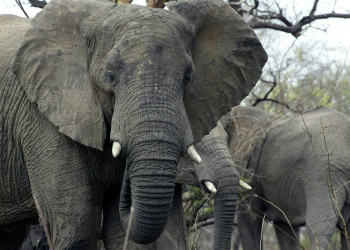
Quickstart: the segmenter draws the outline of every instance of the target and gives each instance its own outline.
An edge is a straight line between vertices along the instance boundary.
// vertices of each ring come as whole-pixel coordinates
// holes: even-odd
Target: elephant
[[[176,183],[200,187],[204,193],[213,196],[214,202],[215,229],[220,232],[215,234],[215,242],[220,241],[224,241],[227,245],[225,246],[221,245],[222,249],[230,249],[230,239],[233,227],[232,225],[235,214],[235,210],[237,198],[237,187],[239,185],[247,189],[251,189],[247,184],[241,181],[239,175],[228,151],[227,138],[227,133],[220,123],[209,134],[205,136],[200,143],[195,144],[196,149],[201,156],[202,160],[201,164],[194,163],[188,156],[181,157],[177,168]],[[181,186],[178,185],[174,195],[173,206],[165,229],[159,238],[153,243],[142,245],[129,241],[127,249],[147,250],[156,249],[188,249],[189,245],[188,234],[184,219],[182,200]],[[42,249],[48,249],[44,230],[42,226],[36,225],[31,227],[30,234],[25,242],[22,246],[21,250],[32,249],[36,246],[42,246]],[[120,237],[118,245],[123,246],[125,238]],[[223,230],[221,224],[225,222],[226,229]],[[229,210],[226,212],[222,212],[222,210]],[[223,214],[227,217],[219,216]],[[227,221],[231,223],[228,226]],[[229,239],[226,242],[225,238]]]
[[[226,139],[228,135],[222,125],[219,123],[208,135],[204,136],[200,143],[194,144],[197,151],[201,156],[202,162],[198,164],[194,162],[187,156],[180,158],[176,180],[177,183],[200,187],[202,192],[213,196],[214,202],[214,219],[215,223],[214,246],[209,247],[216,249],[230,249],[234,220],[236,210],[238,189],[239,185],[246,189],[251,189],[249,185],[240,180],[240,176],[230,155]],[[187,232],[185,226],[181,196],[179,193],[178,199],[173,207],[170,216],[170,220],[167,225],[165,230],[159,239],[151,246],[138,246],[132,243],[129,249],[147,250],[156,249],[192,249],[189,245]],[[181,228],[181,234],[178,233],[178,228]]]
[[[278,240],[281,249],[300,249],[298,236],[301,226],[306,226],[311,243],[313,249],[326,250],[336,225],[342,232],[342,249],[348,249],[345,232],[350,234],[350,187],[349,183],[350,175],[350,118],[334,109],[323,107],[319,107],[294,117],[283,117],[269,114],[256,107],[236,107],[220,120],[228,134],[228,143],[231,156],[241,176],[252,180],[251,185],[253,189],[252,193],[242,200],[237,213],[237,225],[243,249],[260,249],[260,242],[263,218],[273,222]]]
[[[187,155],[199,164],[202,160],[193,146],[216,125],[220,117],[244,98],[256,83],[267,59],[267,55],[254,32],[228,4],[220,0],[193,0],[168,4],[169,10],[156,9],[133,5],[117,5],[109,1],[53,0],[32,20],[6,15],[0,16],[1,77],[0,86],[0,150],[0,176],[2,184],[0,188],[0,247],[7,249],[17,249],[27,234],[27,224],[37,223],[38,219],[47,226],[49,237],[54,249],[96,249],[102,217],[102,236],[107,249],[116,249],[119,233],[127,229],[131,207],[135,212],[130,224],[130,239],[136,243],[147,244],[155,241],[165,229],[174,198],[176,169],[180,157]],[[215,249],[222,249],[219,241]],[[15,234],[17,240],[10,239]]]

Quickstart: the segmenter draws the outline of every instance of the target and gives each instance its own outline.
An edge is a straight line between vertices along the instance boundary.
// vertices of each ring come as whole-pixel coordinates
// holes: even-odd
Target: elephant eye
[[[190,87],[192,83],[194,78],[192,73],[189,73],[185,75],[183,82],[185,91]]]
[[[106,74],[106,78],[109,82],[114,83],[116,78],[115,79],[115,75],[113,73],[109,72]]]

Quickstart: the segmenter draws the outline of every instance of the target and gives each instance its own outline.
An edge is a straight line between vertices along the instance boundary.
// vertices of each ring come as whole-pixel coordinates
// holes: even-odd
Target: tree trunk
[[[168,0],[147,0],[147,7],[158,8],[164,8],[165,5],[163,4]]]

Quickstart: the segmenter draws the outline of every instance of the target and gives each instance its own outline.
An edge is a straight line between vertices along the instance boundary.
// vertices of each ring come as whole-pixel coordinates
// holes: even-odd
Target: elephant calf
[[[243,205],[238,211],[238,228],[244,250],[260,249],[260,242],[262,222],[263,217],[274,222],[277,236],[281,249],[300,249],[298,235],[301,226],[306,226],[311,241],[312,249],[326,250],[336,225],[342,230],[342,249],[348,249],[349,244],[346,240],[345,233],[350,234],[350,119],[340,112],[324,107],[315,109],[293,118],[273,117],[256,108],[235,107],[230,113],[223,117],[221,121],[228,133],[228,142],[231,155],[238,168],[253,174],[252,182],[253,192],[259,196],[249,196],[244,202],[251,211],[247,212]]]

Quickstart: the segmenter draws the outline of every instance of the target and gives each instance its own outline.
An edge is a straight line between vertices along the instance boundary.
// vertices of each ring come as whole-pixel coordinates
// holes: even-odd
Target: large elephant
[[[38,212],[47,226],[54,249],[91,249],[96,247],[103,209],[103,235],[106,246],[112,248],[119,229],[115,220],[119,218],[125,229],[127,227],[131,205],[136,211],[131,224],[130,238],[135,242],[145,244],[155,241],[163,231],[171,208],[174,192],[176,168],[180,157],[188,153],[196,162],[200,162],[199,156],[191,145],[199,140],[215,126],[219,117],[243,99],[254,85],[259,77],[267,56],[255,34],[236,12],[221,0],[189,1],[168,4],[169,11],[132,5],[118,6],[108,1],[53,0],[32,21],[7,15],[1,16],[0,43],[1,51],[0,80],[0,141],[1,156],[0,217],[0,247],[15,249],[25,235],[25,225],[38,219]],[[16,235],[19,241],[9,240],[9,235]]]
[[[227,134],[220,122],[210,133],[203,138],[201,142],[195,145],[197,150],[202,157],[202,164],[196,164],[187,156],[180,158],[177,170],[176,183],[194,186],[201,187],[203,192],[213,196],[215,211],[215,245],[220,245],[220,249],[230,249],[230,241],[233,228],[233,219],[235,215],[236,202],[237,198],[237,186],[239,185],[249,189],[248,185],[239,180],[239,175],[231,158],[228,150],[227,139]],[[160,237],[153,243],[141,245],[129,241],[127,249],[138,250],[188,249],[190,242],[184,218],[182,203],[182,198],[181,185],[177,185],[174,196],[172,209],[164,231]],[[43,244],[47,246],[46,238],[43,230],[39,225],[31,227],[30,234],[21,249],[33,249],[33,246]],[[125,238],[119,236],[117,246],[123,246]],[[122,230],[118,235],[124,235]],[[214,246],[208,246],[211,250]]]
[[[252,180],[253,193],[261,197],[252,195],[247,197],[238,212],[238,228],[243,249],[260,249],[260,243],[262,224],[262,217],[273,222],[281,249],[300,249],[298,235],[301,226],[306,226],[309,237],[311,241],[312,249],[327,249],[331,237],[336,226],[350,233],[350,136],[350,118],[332,109],[323,107],[312,110],[292,118],[286,118],[269,115],[258,108],[240,107],[234,107],[231,112],[220,120],[229,135],[228,140],[231,155],[239,171],[247,178],[253,176]],[[342,234],[342,249],[348,249],[344,234]],[[339,216],[339,210],[344,218],[344,222]]]

